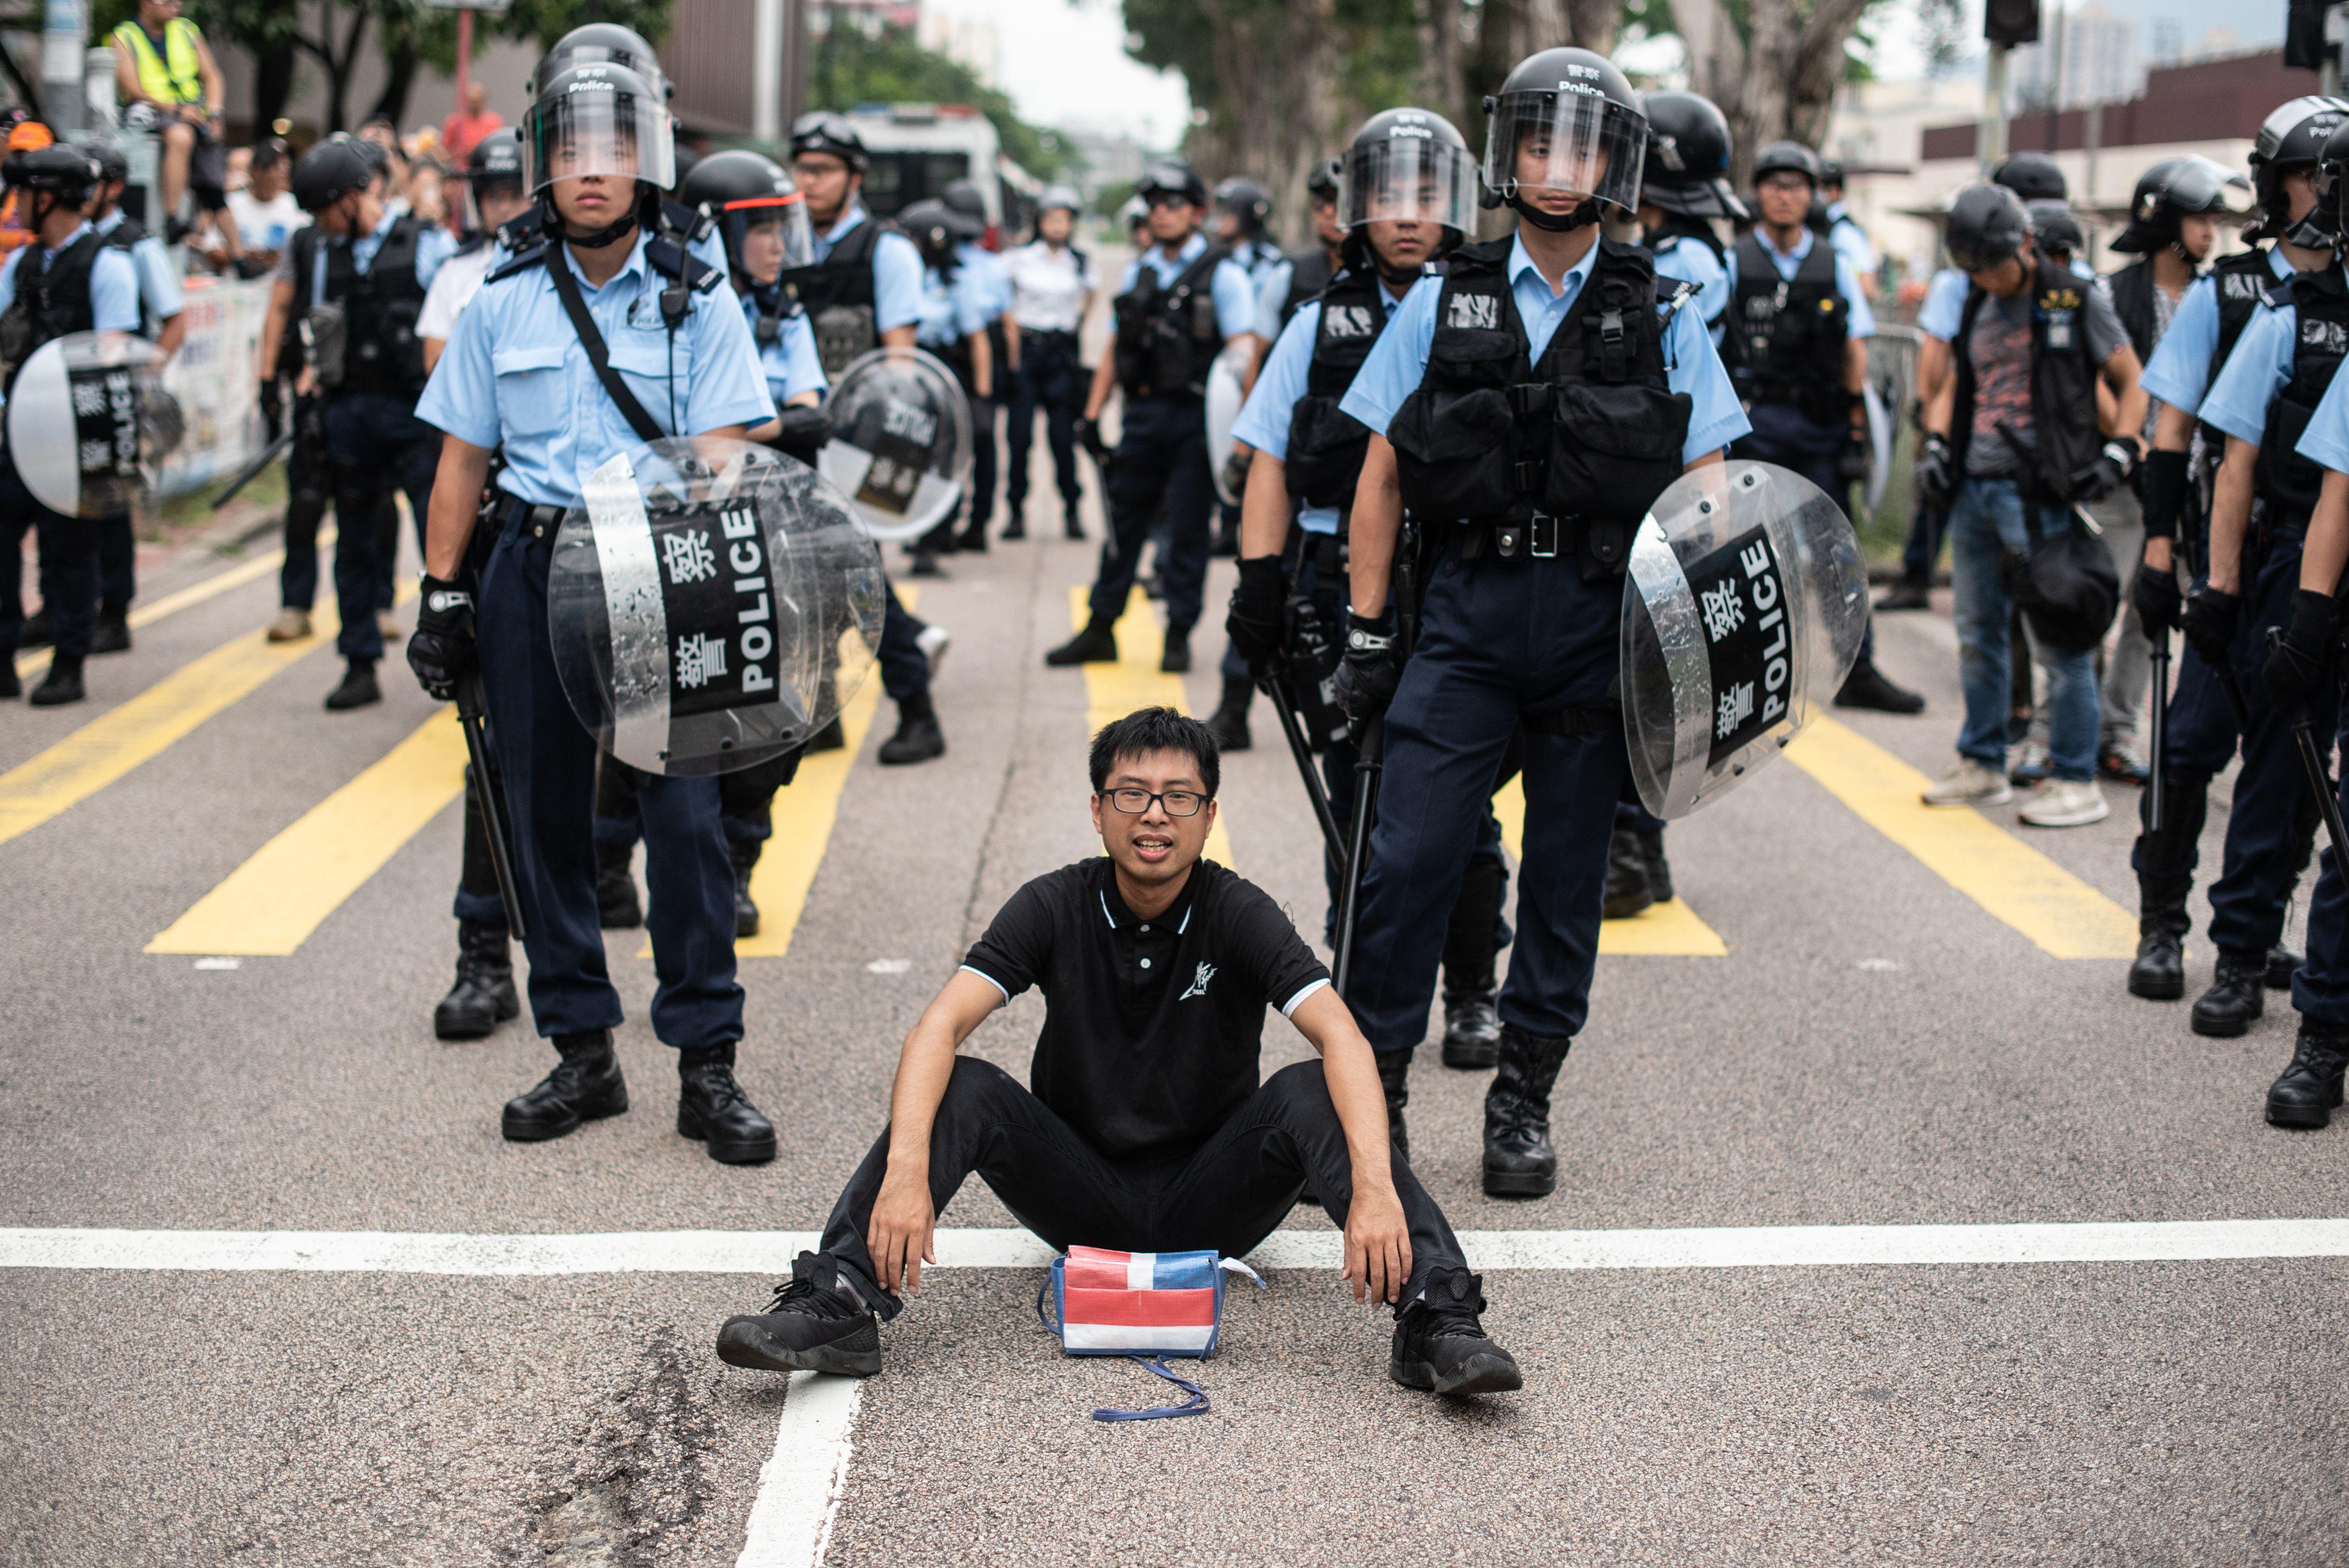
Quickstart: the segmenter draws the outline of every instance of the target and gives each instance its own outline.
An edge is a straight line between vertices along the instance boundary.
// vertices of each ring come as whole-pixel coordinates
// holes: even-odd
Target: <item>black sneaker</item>
[[[1462,1268],[1433,1271],[1423,1294],[1398,1312],[1391,1352],[1390,1377],[1401,1386],[1445,1395],[1495,1393],[1522,1389],[1522,1373],[1511,1355],[1485,1334],[1479,1315],[1485,1306],[1480,1277]]]
[[[782,1371],[803,1370],[864,1378],[880,1371],[882,1363],[875,1315],[842,1283],[837,1261],[828,1255],[803,1252],[794,1261],[792,1281],[777,1288],[764,1313],[731,1316],[720,1326],[716,1353],[728,1365],[751,1369]]]

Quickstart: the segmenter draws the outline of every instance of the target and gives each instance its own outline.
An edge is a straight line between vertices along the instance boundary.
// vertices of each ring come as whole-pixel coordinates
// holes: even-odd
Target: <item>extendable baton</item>
[[[2171,655],[2168,629],[2165,626],[2151,642],[2152,693],[2149,718],[2151,761],[2147,782],[2147,812],[2149,830],[2159,833],[2164,826],[2166,804],[2163,765],[2167,731],[2167,708],[2169,698]]]
[[[527,941],[528,934],[511,858],[502,781],[492,761],[482,731],[483,707],[479,673],[464,675],[456,685],[455,700],[459,721],[463,732],[494,873],[510,933],[515,939]]]
[[[1326,851],[1342,882],[1350,861],[1345,837],[1335,818],[1333,807],[1304,733],[1294,698],[1284,680],[1278,675],[1268,675],[1258,683],[1269,697],[1324,836]]]
[[[290,429],[276,438],[209,503],[210,510],[216,511],[224,506],[254,479],[289,450],[295,438],[295,432]]]
[[[2319,805],[2335,861],[2336,874],[2349,874],[2349,825],[2345,825],[2333,782],[2315,738],[2312,717],[2303,706],[2296,710],[2292,727],[2312,791]],[[2266,633],[2271,658],[2278,656],[2282,637],[2281,630],[2271,626]]]
[[[1357,737],[1356,786],[1339,922],[1334,982],[1340,998],[1346,997],[1355,954],[1361,886],[1368,856],[1369,840],[1381,774],[1384,717],[1382,712],[1361,725]]]

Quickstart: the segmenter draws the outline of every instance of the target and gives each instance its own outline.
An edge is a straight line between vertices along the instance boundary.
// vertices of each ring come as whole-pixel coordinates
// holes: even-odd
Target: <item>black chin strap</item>
[[[1545,212],[1525,202],[1513,188],[1505,203],[1516,211],[1523,221],[1537,228],[1553,232],[1568,232],[1599,222],[1599,204],[1595,198],[1588,198],[1570,212],[1561,216]]]
[[[555,207],[551,196],[545,200],[541,227],[542,232],[555,234],[572,244],[589,249],[598,249],[614,242],[632,232],[639,222],[636,207],[632,206],[619,219],[599,229],[584,233],[573,231]]]

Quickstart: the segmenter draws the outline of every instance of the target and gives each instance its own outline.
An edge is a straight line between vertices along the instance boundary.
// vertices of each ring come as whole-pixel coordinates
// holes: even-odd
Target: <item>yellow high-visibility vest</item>
[[[166,24],[164,54],[159,57],[150,37],[135,20],[123,23],[115,31],[114,37],[126,43],[132,53],[141,90],[150,98],[167,105],[201,103],[203,98],[198,26],[184,18],[174,18]]]

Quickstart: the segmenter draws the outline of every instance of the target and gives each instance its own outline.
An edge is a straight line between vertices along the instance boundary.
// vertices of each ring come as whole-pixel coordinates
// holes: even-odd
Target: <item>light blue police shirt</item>
[[[924,265],[917,248],[909,238],[892,231],[880,235],[873,250],[874,330],[878,333],[916,324],[919,318]],[[861,204],[852,202],[828,232],[814,236],[813,255],[818,263],[827,259],[837,242],[869,216]]]
[[[2298,454],[2329,469],[2349,473],[2349,378],[2336,373],[2321,399],[2296,449]]]
[[[416,241],[415,274],[419,287],[428,289],[439,268],[455,253],[459,242],[446,228],[436,223],[419,226]],[[399,216],[388,208],[374,231],[347,242],[357,273],[365,275]],[[326,298],[329,248],[345,242],[321,232],[314,260],[309,297],[314,304]]]
[[[129,253],[138,271],[140,293],[147,314],[160,323],[182,313],[185,301],[179,277],[161,242],[150,233],[133,243]],[[119,209],[95,225],[101,237],[114,232],[127,219]]]
[[[2245,327],[2199,408],[2199,418],[2231,436],[2257,446],[2261,440],[2271,403],[2293,375],[2297,330],[2297,307],[2291,302],[2271,305],[2263,301]]]
[[[1838,253],[1835,264],[1836,286],[1848,307],[1847,335],[1857,339],[1875,335],[1876,324],[1854,268],[1847,258]],[[1816,242],[1816,237],[1807,227],[1802,230],[1795,251],[1781,253],[1758,225],[1753,235],[1783,279],[1792,281]],[[1729,290],[1733,293],[1737,281],[1738,253],[1733,247],[1727,255],[1726,269]]]
[[[2220,328],[2216,275],[2207,273],[2188,287],[2140,378],[2148,394],[2165,405],[2195,414],[2209,387],[2212,373],[2210,363],[2217,348]],[[2277,282],[2291,276],[2294,270],[2274,247],[2267,251],[2271,273]]]
[[[989,325],[1011,309],[1014,298],[1009,270],[1000,255],[974,242],[959,242],[956,248],[959,276],[972,276],[978,287]]]
[[[1245,269],[1227,256],[1215,267],[1211,279],[1211,293],[1219,335],[1226,340],[1257,330],[1257,292]],[[1208,246],[1204,235],[1195,232],[1171,259],[1161,245],[1153,245],[1139,257],[1128,263],[1121,277],[1118,294],[1129,293],[1137,284],[1141,266],[1148,263],[1162,287],[1171,284]]]
[[[1661,241],[1653,252],[1657,274],[1698,285],[1698,294],[1686,308],[1695,309],[1707,325],[1716,346],[1722,339],[1725,314],[1731,300],[1730,275],[1722,260],[1702,242],[1682,234],[1671,234]]]
[[[551,248],[546,263],[484,284],[460,319],[417,407],[418,418],[460,439],[486,449],[503,445],[508,465],[498,481],[502,490],[533,503],[570,507],[582,503],[581,480],[616,452],[639,444],[639,438],[599,380],[558,296],[548,265],[576,266],[567,246]],[[609,361],[657,425],[669,434],[696,434],[735,425],[756,426],[776,415],[743,314],[723,285],[689,295],[688,312],[672,337],[662,319],[658,299],[667,281],[649,270],[640,232],[622,269],[600,288],[578,279],[587,311],[608,345]]]
[[[990,317],[991,286],[984,276],[971,269],[959,267],[950,282],[935,267],[924,268],[916,328],[916,344],[926,348],[951,347],[966,337],[985,332]]]
[[[1397,409],[1422,383],[1431,349],[1444,278],[1423,277],[1407,296],[1344,397],[1340,409],[1375,432],[1384,436]],[[1663,344],[1670,388],[1692,397],[1691,419],[1683,448],[1684,465],[1723,449],[1752,429],[1716,350],[1696,312],[1685,307],[1673,314]],[[1518,239],[1513,239],[1507,267],[1514,300],[1528,337],[1529,365],[1537,364],[1592,270],[1599,248],[1595,242],[1566,274],[1556,296]]]
[[[94,331],[139,332],[140,324],[138,270],[128,253],[101,246],[93,260],[89,284]],[[28,246],[13,251],[0,266],[0,311],[5,311],[15,296],[15,273]],[[65,244],[47,252],[51,261],[91,229],[86,221],[67,236]]]
[[[1232,429],[1235,439],[1285,462],[1295,404],[1306,394],[1312,353],[1321,315],[1321,303],[1317,299],[1300,305],[1267,356],[1257,378]],[[1335,534],[1340,516],[1335,507],[1305,507],[1299,512],[1299,524],[1306,532]],[[1402,298],[1391,293],[1382,280],[1378,294],[1391,321]]]
[[[1294,279],[1294,263],[1283,256],[1278,262],[1266,266],[1255,275],[1256,312],[1255,335],[1269,342],[1276,340],[1283,330],[1281,313]]]
[[[1846,202],[1838,201],[1829,204],[1826,211],[1829,222],[1828,242],[1849,264],[1856,274],[1866,275],[1878,271],[1878,259],[1866,232],[1849,215]]]
[[[756,328],[761,310],[754,296],[743,295],[741,304],[746,324],[752,328],[752,344],[759,348],[761,366],[771,397],[779,407],[793,397],[809,392],[823,393],[828,384],[821,364],[810,320],[802,310],[782,320],[774,344],[757,346]]]

